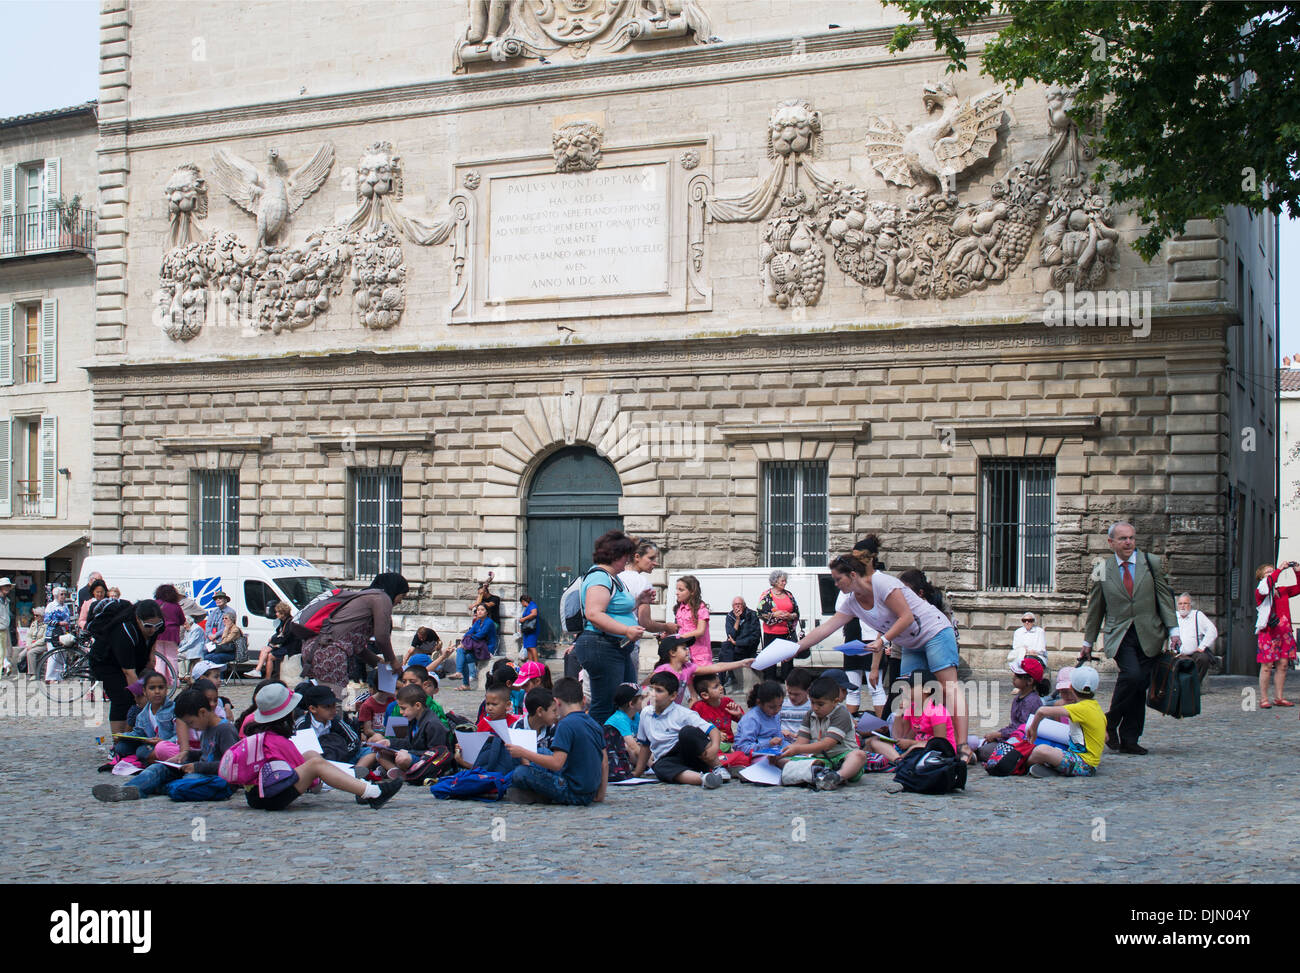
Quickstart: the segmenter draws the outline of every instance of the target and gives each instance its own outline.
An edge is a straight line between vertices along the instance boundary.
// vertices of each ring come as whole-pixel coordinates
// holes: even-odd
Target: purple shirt
[[[1035,712],[1042,706],[1042,702],[1037,692],[1032,691],[1023,697],[1017,695],[1013,696],[1011,706],[1011,720],[1008,725],[999,731],[999,736],[1002,741],[1006,740],[1023,724],[1027,724]]]

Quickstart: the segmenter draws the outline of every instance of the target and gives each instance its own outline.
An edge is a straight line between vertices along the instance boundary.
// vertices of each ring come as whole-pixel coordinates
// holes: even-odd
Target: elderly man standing
[[[0,648],[4,648],[2,656],[6,672],[16,680],[18,676],[17,661],[19,653],[18,641],[16,635],[16,616],[9,597],[14,587],[10,578],[0,578]]]
[[[1218,635],[1217,628],[1209,618],[1202,612],[1193,608],[1192,598],[1188,592],[1178,596],[1176,604],[1181,645],[1181,654],[1192,659],[1196,666],[1202,684],[1211,668],[1217,666],[1218,660],[1212,651]]]
[[[1172,592],[1159,558],[1137,550],[1135,527],[1123,520],[1112,525],[1106,536],[1114,555],[1099,562],[1088,597],[1083,648],[1079,663],[1092,660],[1091,650],[1100,629],[1104,634],[1106,656],[1116,660],[1120,670],[1107,716],[1106,746],[1124,753],[1143,755],[1149,752],[1138,743],[1144,727],[1146,696],[1155,662],[1162,652],[1167,634],[1172,649],[1178,650],[1181,643]]]

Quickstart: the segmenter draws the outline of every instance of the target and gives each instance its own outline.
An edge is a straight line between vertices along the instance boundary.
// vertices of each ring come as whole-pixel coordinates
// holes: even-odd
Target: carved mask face
[[[383,154],[370,154],[362,157],[358,169],[358,190],[361,196],[368,198],[385,196],[393,192],[396,173],[394,161],[390,156]]]
[[[169,214],[186,213],[194,212],[198,205],[198,197],[203,188],[203,181],[192,170],[183,168],[175,171],[165,186],[164,194],[168,201]]]
[[[784,103],[774,111],[769,122],[770,127],[772,150],[776,155],[785,156],[807,152],[821,129],[819,116],[805,104],[790,105]]]
[[[593,169],[599,161],[601,154],[601,140],[599,134],[591,127],[566,127],[553,134],[553,149],[557,171],[583,171]]]

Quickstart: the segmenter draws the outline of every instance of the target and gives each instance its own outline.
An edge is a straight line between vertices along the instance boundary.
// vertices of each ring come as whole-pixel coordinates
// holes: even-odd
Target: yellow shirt
[[[1071,721],[1079,725],[1083,732],[1086,750],[1082,753],[1082,758],[1086,763],[1095,768],[1099,765],[1106,729],[1106,720],[1105,715],[1097,701],[1092,698],[1064,706]]]

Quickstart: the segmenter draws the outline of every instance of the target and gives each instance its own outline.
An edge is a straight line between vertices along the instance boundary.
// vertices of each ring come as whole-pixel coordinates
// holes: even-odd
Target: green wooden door
[[[588,447],[566,447],[546,459],[534,475],[527,499],[525,549],[528,591],[539,605],[541,617],[540,642],[559,642],[564,634],[559,609],[560,596],[571,581],[590,566],[595,539],[608,530],[622,530],[622,519],[617,512],[622,487],[613,466]]]

